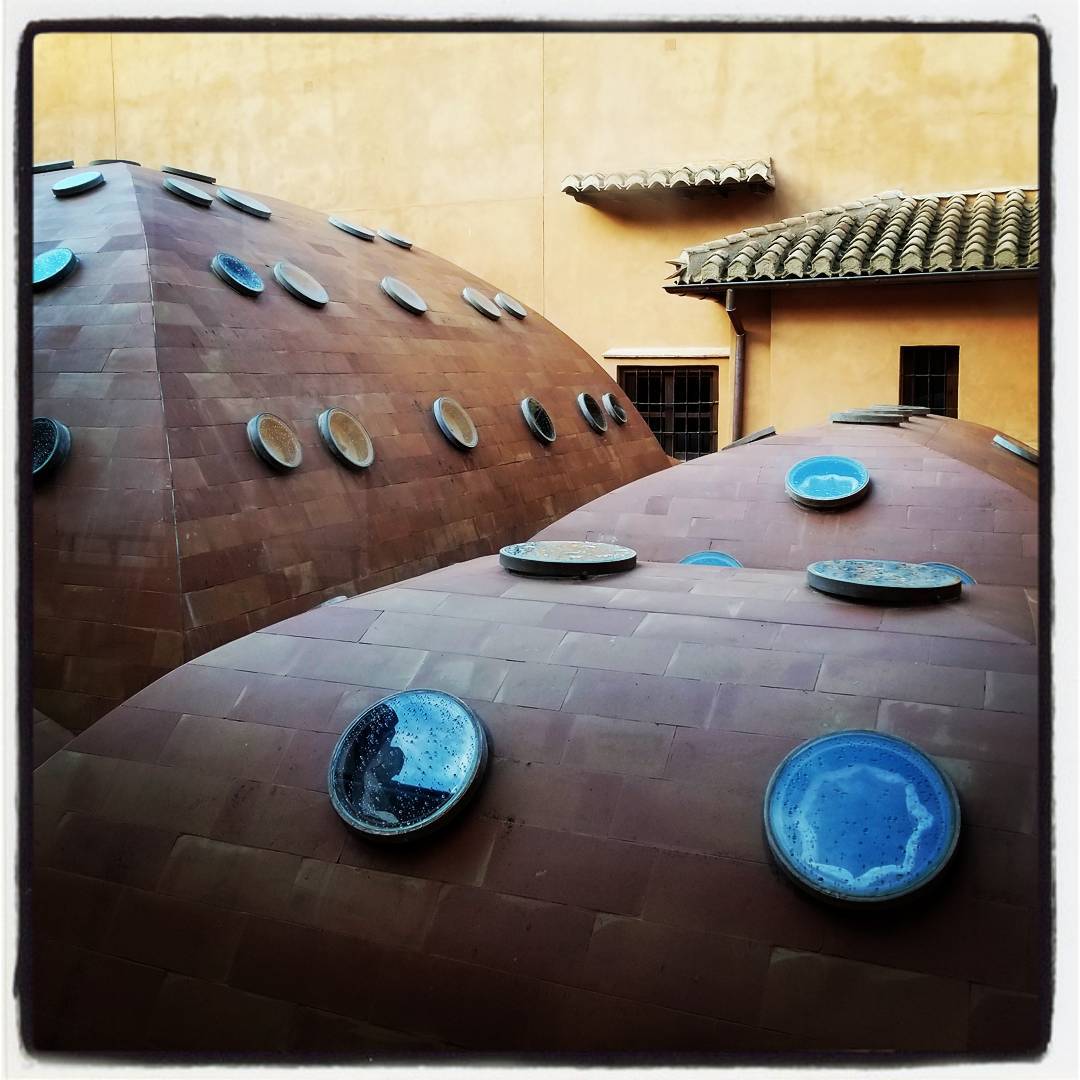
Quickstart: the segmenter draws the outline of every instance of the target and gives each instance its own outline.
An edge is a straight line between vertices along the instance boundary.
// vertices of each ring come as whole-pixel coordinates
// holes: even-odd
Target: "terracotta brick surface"
[[[35,700],[44,714],[77,731],[180,663],[290,616],[294,633],[305,633],[304,613],[331,596],[355,594],[524,539],[587,500],[669,464],[643,419],[628,401],[629,422],[598,436],[580,418],[575,395],[618,390],[599,365],[538,313],[489,321],[460,298],[466,283],[493,295],[497,288],[416,246],[408,252],[380,239],[367,244],[330,226],[325,215],[263,196],[274,216],[259,223],[216,198],[209,209],[192,206],[165,191],[156,169],[109,163],[100,167],[107,183],[79,199],[56,199],[49,175],[34,176],[34,253],[64,244],[77,252],[81,264],[70,280],[34,295],[34,415],[54,416],[72,429],[73,454],[51,482],[34,487],[34,540],[38,614],[55,624],[33,644],[42,672]],[[353,471],[337,463],[320,441],[314,417],[331,404],[349,409],[368,427],[377,455],[369,469]],[[250,452],[243,425],[260,410],[278,414],[293,426],[304,450],[299,469],[277,475]],[[440,436],[429,410],[436,396],[459,398],[480,428],[480,445],[466,455]],[[276,284],[266,269],[284,257],[316,276],[332,299],[322,311],[304,305]],[[268,279],[257,300],[238,295],[211,273],[210,261],[219,250],[236,254]],[[558,442],[546,448],[528,432],[517,406],[526,393],[540,396],[558,428]],[[423,294],[430,310],[420,318],[396,306],[378,287],[389,273]],[[359,638],[365,617],[339,612],[311,636]],[[527,375],[504,362],[508,354],[528,358]],[[126,652],[119,655],[113,628],[127,634]]]
[[[487,556],[282,621],[178,668],[42,763],[33,777],[39,814],[34,883],[35,960],[41,973],[33,1012],[54,1046],[342,1053],[351,1060],[454,1053],[569,1054],[697,1055],[874,1050],[962,1052],[1033,1046],[1046,993],[1038,922],[1047,889],[1040,854],[1038,719],[1030,605],[1022,589],[980,585],[950,606],[902,611],[829,600],[806,588],[801,572],[646,564],[605,583],[518,579]],[[954,863],[928,893],[890,912],[834,909],[799,891],[776,867],[763,836],[762,796],[774,768],[796,744],[827,732],[858,728],[890,732],[922,746],[956,783],[964,826]],[[491,737],[489,766],[474,798],[450,824],[413,844],[376,845],[349,831],[324,792],[327,763],[342,729],[374,702],[407,683],[458,692],[478,714]],[[92,990],[117,973],[102,1002],[139,1002],[117,1019],[97,1005],[60,1031],[74,1008],[67,983]]]

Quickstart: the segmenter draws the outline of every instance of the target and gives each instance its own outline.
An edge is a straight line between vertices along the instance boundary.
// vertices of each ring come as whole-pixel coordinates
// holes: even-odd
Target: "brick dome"
[[[967,422],[936,417],[916,417],[897,427],[829,423],[756,441],[688,462],[684,467],[642,479],[602,496],[540,531],[541,538],[607,539],[635,548],[642,558],[677,562],[686,555],[711,548],[732,554],[747,567],[801,569],[819,559],[859,557],[942,562],[963,566],[980,584],[1035,586],[1038,581],[1038,467],[993,443],[994,430]],[[850,509],[826,513],[800,508],[785,495],[785,473],[800,459],[820,455],[840,455],[860,460],[872,476],[869,497]]]
[[[205,209],[166,191],[158,170],[117,163],[100,165],[106,184],[70,198],[53,196],[57,173],[34,175],[34,254],[66,246],[81,260],[73,275],[34,296],[34,415],[58,419],[72,431],[71,458],[33,494],[35,705],[47,716],[76,731],[182,661],[339,594],[349,595],[497,549],[617,486],[669,464],[641,417],[628,405],[629,422],[599,435],[588,428],[574,399],[619,389],[586,353],[540,315],[487,317],[461,298],[465,286],[490,294],[498,288],[415,246],[409,251],[379,236],[370,243],[333,226],[325,215],[258,195],[273,215],[265,221],[218,197]],[[357,472],[338,462],[321,442],[315,417],[330,406],[346,407],[364,423],[375,445],[375,464]],[[292,426],[302,447],[302,465],[287,474],[276,473],[249,448],[244,425],[260,411],[279,415]],[[432,403],[443,394],[461,401],[478,429],[479,445],[468,454],[448,444],[432,418]],[[209,266],[219,251],[239,257],[264,280],[257,299],[233,290]],[[282,260],[312,275],[330,296],[322,309],[308,305],[276,281],[272,268]],[[554,420],[559,439],[547,447],[529,432],[518,404],[526,395],[538,397]],[[389,276],[417,291],[429,309],[420,316],[398,305],[379,285]],[[214,196],[214,184],[168,177]]]
[[[808,589],[803,572],[650,564],[591,582],[520,579],[485,556],[296,616],[200,656],[147,687],[49,757],[35,772],[31,1045],[41,1050],[346,1054],[358,1059],[496,1052],[524,1055],[638,1052],[653,1061],[683,1054],[881,1049],[946,1053],[1033,1052],[1044,1043],[1046,874],[1042,871],[1035,630],[1025,589],[981,584],[952,604],[897,609],[836,601]],[[762,834],[762,796],[770,774],[792,747],[816,734],[875,727],[915,742],[955,781],[964,817],[959,851],[933,892],[889,911],[839,911],[802,894],[776,870]],[[415,846],[379,847],[359,839],[334,813],[325,789],[327,762],[341,729],[372,702],[404,687],[432,687],[463,697],[488,727],[492,758],[478,797],[443,833]],[[709,465],[672,469],[669,477],[708,476]]]

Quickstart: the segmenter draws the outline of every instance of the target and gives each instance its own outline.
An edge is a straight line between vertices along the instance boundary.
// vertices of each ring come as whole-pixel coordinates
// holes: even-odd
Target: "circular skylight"
[[[272,214],[271,208],[249,196],[238,193],[229,189],[218,188],[217,194],[224,202],[244,212],[262,219],[269,219]]]
[[[377,231],[378,236],[391,243],[401,248],[408,249],[412,248],[412,241],[384,228],[379,228]]]
[[[462,291],[462,298],[471,306],[490,319],[497,320],[501,318],[502,311],[495,303],[480,291],[470,287],[465,287]]]
[[[106,180],[100,171],[87,171],[72,175],[53,184],[51,189],[55,197],[61,198],[68,197],[92,190],[104,184]]]
[[[70,249],[61,247],[43,252],[34,258],[32,269],[33,290],[38,290],[53,286],[68,277],[79,264],[79,260]]]
[[[769,426],[742,437],[727,444],[722,449],[724,450],[748,444],[775,435],[776,431],[774,427]]]
[[[790,467],[785,480],[785,489],[790,498],[800,505],[811,508],[827,510],[845,508],[861,500],[869,491],[870,477],[867,469],[859,462],[848,457],[825,455],[805,459]]]
[[[500,564],[509,571],[535,576],[560,577],[582,577],[630,570],[636,565],[636,551],[620,545],[582,541],[554,540],[535,540],[506,546],[500,550]]]
[[[222,252],[215,255],[210,264],[212,270],[219,278],[238,291],[247,296],[257,296],[263,292],[264,284],[261,277],[246,263],[234,255]]]
[[[484,774],[488,756],[487,736],[482,724],[471,708],[454,696],[438,690],[418,689],[391,695],[362,712],[345,730],[332,753],[328,771],[328,788],[333,809],[351,827],[370,840],[408,840],[444,822],[461,808]]]
[[[321,308],[328,303],[329,297],[325,289],[311,274],[292,264],[284,261],[278,261],[273,268],[274,277],[280,285],[293,295],[310,306]]]
[[[302,462],[302,450],[300,442],[292,428],[278,416],[268,413],[260,413],[250,419],[246,428],[249,442],[257,456],[274,468],[286,470],[296,469]]]
[[[854,424],[867,424],[885,426],[898,426],[904,421],[905,417],[899,414],[866,410],[850,410],[831,414],[831,422]]]
[[[212,176],[181,168],[175,166],[165,165],[160,169],[164,173],[185,177],[190,179],[212,184],[216,182],[216,178]]]
[[[322,412],[317,419],[317,425],[321,436],[333,455],[345,464],[355,468],[364,468],[371,465],[375,455],[373,443],[368,433],[358,418],[343,408],[333,407]]]
[[[618,424],[623,425],[627,423],[628,417],[625,409],[615,394],[609,392],[602,395],[602,402],[605,410],[611,418],[615,420]]]
[[[35,174],[69,169],[74,167],[74,160],[57,160],[55,161],[43,162],[33,164],[32,169]],[[95,161],[89,164],[97,164]]]
[[[142,163],[129,159],[96,159],[89,162],[88,164],[92,166],[119,163],[127,164],[138,167]]]
[[[69,455],[72,441],[69,428],[61,422],[51,417],[35,417],[32,421],[32,474],[35,479],[42,479],[54,472],[62,465]]]
[[[384,292],[403,308],[415,314],[423,314],[428,310],[426,303],[421,296],[406,284],[395,278],[388,276],[381,279],[380,286]]]
[[[993,443],[1015,455],[1036,465],[1039,463],[1039,452],[1034,448],[1020,441],[1001,434],[996,434],[993,438]]]
[[[974,585],[977,583],[975,578],[969,573],[961,568],[954,565],[942,562],[931,562],[924,562],[922,565],[944,571],[956,575],[964,585]]]
[[[961,595],[962,579],[955,573],[921,564],[886,560],[862,559],[838,559],[815,562],[807,566],[807,582],[814,589],[838,597],[890,604],[926,603],[956,599]]]
[[[604,433],[607,429],[607,420],[605,414],[596,401],[590,394],[584,392],[577,395],[577,403],[580,410],[590,427],[598,433]]]
[[[442,433],[453,445],[462,450],[470,450],[478,446],[479,436],[476,427],[465,408],[452,397],[439,397],[433,404],[433,414]]]
[[[878,903],[903,897],[927,885],[945,868],[956,847],[960,829],[960,806],[951,780],[924,754],[909,742],[873,731],[852,730],[834,733],[802,744],[784,758],[769,781],[764,800],[764,821],[769,846],[778,863],[799,885],[822,898],[840,902]]]
[[[494,300],[502,309],[519,319],[524,319],[528,313],[525,307],[518,301],[508,294],[501,292],[495,294]]]
[[[863,411],[880,412],[889,412],[901,414],[906,417],[911,416],[924,416],[932,414],[932,410],[928,407],[905,405],[872,405]]]
[[[375,230],[353,224],[334,216],[329,216],[328,221],[337,228],[363,240],[368,241],[374,241],[376,235]]]
[[[724,552],[708,550],[690,554],[679,560],[681,564],[711,566],[735,568],[740,568],[744,565],[733,556]]]
[[[209,207],[213,201],[213,197],[195,186],[167,176],[163,182],[163,188],[173,194],[195,205],[202,207]]]
[[[526,423],[532,433],[543,443],[550,444],[556,440],[556,431],[553,421],[544,406],[534,397],[526,397],[519,403]]]

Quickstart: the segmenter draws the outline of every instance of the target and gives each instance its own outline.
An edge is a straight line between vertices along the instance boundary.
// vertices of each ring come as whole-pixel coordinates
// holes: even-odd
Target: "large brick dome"
[[[34,253],[67,246],[81,261],[73,276],[34,296],[34,415],[56,418],[71,429],[71,459],[33,494],[35,705],[47,716],[76,731],[186,659],[339,594],[351,594],[494,550],[502,543],[529,535],[584,502],[669,463],[641,417],[628,404],[629,422],[599,435],[586,426],[575,396],[618,391],[613,381],[579,348],[541,315],[486,317],[461,297],[467,285],[490,295],[497,288],[415,246],[409,251],[380,237],[370,243],[333,226],[324,215],[259,195],[273,216],[260,220],[218,197],[205,209],[164,190],[159,171],[118,163],[98,166],[106,184],[72,197],[56,198],[50,188],[69,171],[34,176]],[[372,467],[356,472],[337,462],[320,440],[315,417],[331,405],[349,409],[367,426],[377,455]],[[303,464],[290,474],[277,474],[248,447],[245,423],[264,410],[291,424],[303,448]],[[432,403],[446,394],[467,408],[479,432],[479,445],[468,454],[450,445],[432,420]],[[313,275],[330,296],[324,308],[311,308],[275,282],[271,268],[282,259]],[[263,277],[266,289],[257,299],[234,291],[210,269],[218,251],[236,255]],[[538,397],[554,421],[559,438],[549,447],[530,434],[518,404],[526,395]],[[427,301],[426,315],[404,310],[379,288],[385,275],[401,280]],[[170,177],[214,196],[215,185]]]

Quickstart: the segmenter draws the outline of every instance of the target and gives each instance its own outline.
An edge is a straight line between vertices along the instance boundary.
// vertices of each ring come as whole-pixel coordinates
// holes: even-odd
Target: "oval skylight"
[[[394,277],[386,276],[380,281],[380,286],[387,295],[402,307],[415,314],[424,314],[428,309],[426,303],[420,295],[410,287]]]
[[[337,228],[349,234],[364,240],[373,242],[376,236],[375,230],[350,223],[344,220],[334,216],[329,216],[328,221]]]
[[[950,779],[920,750],[904,740],[873,731],[852,730],[834,733],[809,741],[791,751],[774,771],[765,792],[764,817],[768,844],[779,865],[798,885],[824,899],[857,903],[880,903],[906,896],[927,885],[944,869],[955,851],[960,829],[960,806]]]
[[[628,416],[618,397],[614,394],[609,392],[602,395],[602,402],[605,410],[611,418],[615,420],[618,424],[623,425],[627,423]]]
[[[278,261],[272,269],[276,281],[291,294],[310,306],[320,308],[325,306],[329,301],[328,294],[321,284],[309,273],[294,265],[285,261]]]
[[[719,551],[707,550],[690,554],[679,560],[681,564],[711,566],[735,568],[740,568],[744,565],[732,555]]]
[[[480,291],[470,287],[465,287],[462,291],[462,298],[472,307],[490,319],[497,320],[501,318],[502,311],[495,303]]]
[[[906,405],[872,405],[867,407],[865,411],[878,412],[894,412],[906,416],[924,416],[931,415],[932,411],[929,407]]]
[[[906,419],[903,415],[885,412],[878,412],[867,410],[850,410],[830,414],[831,422],[853,424],[866,424],[884,426],[898,426]]]
[[[87,171],[72,175],[57,182],[52,185],[52,193],[59,198],[69,197],[95,189],[105,183],[105,179],[101,171]]]
[[[351,827],[370,840],[408,840],[446,822],[464,804],[484,774],[488,757],[487,735],[482,724],[471,708],[454,696],[438,690],[418,689],[391,695],[362,712],[344,731],[333,751],[328,770],[328,788],[333,809]]]
[[[534,397],[525,397],[520,404],[521,410],[527,425],[532,433],[543,443],[550,444],[556,440],[556,430],[553,422],[549,414],[542,404]]]
[[[964,585],[973,585],[977,584],[976,580],[971,574],[959,567],[949,563],[928,561],[922,564],[926,566],[944,571],[956,575]]]
[[[630,570],[636,565],[636,551],[620,545],[583,541],[555,540],[534,540],[502,547],[499,556],[500,564],[509,571],[527,575],[551,577],[584,577]]]
[[[225,188],[218,188],[217,193],[219,198],[229,205],[244,212],[262,219],[269,219],[272,214],[271,208],[251,197]]]
[[[67,458],[70,452],[72,439],[69,428],[60,421],[50,417],[35,417],[32,421],[31,437],[32,441],[32,474],[35,479],[43,479],[57,470]]]
[[[257,456],[269,465],[277,469],[292,470],[299,466],[302,460],[302,449],[298,438],[292,428],[282,418],[270,413],[260,413],[250,419],[246,429],[249,442]]]
[[[749,444],[768,437],[775,435],[776,431],[774,427],[770,426],[744,436],[725,445],[722,449],[725,450],[736,447]]]
[[[890,604],[935,602],[956,599],[962,594],[962,580],[956,573],[916,563],[870,559],[838,559],[818,561],[807,566],[807,583],[813,588],[824,593],[843,598]]]
[[[169,165],[162,165],[161,172],[174,175],[211,184],[216,183],[216,177]]]
[[[368,433],[359,419],[345,409],[338,407],[331,407],[320,414],[317,419],[317,426],[323,440],[333,455],[346,465],[355,468],[364,468],[372,464],[375,455],[373,443]]]
[[[521,303],[511,296],[503,292],[499,292],[495,294],[494,300],[500,307],[518,319],[525,319],[528,313],[527,310]]]
[[[798,504],[809,508],[831,510],[849,507],[864,498],[869,491],[870,477],[867,468],[854,459],[832,455],[823,455],[804,459],[790,468],[785,479],[785,489],[789,497]]]
[[[69,276],[80,263],[76,255],[68,248],[60,247],[43,252],[34,258],[32,268],[32,282],[34,291],[53,286]]]
[[[404,249],[411,249],[412,245],[412,241],[397,234],[387,229],[379,228],[376,233],[383,239],[395,245]]]
[[[139,167],[142,163],[129,159],[96,159],[87,163],[91,166],[119,163],[128,164],[134,166]]]
[[[260,295],[264,289],[263,279],[246,262],[231,254],[220,252],[211,261],[210,266],[215,275],[231,287],[245,295],[254,297]]]
[[[433,414],[442,433],[453,445],[462,450],[470,450],[478,446],[479,436],[474,423],[465,408],[453,398],[443,396],[437,399],[433,404]]]
[[[166,176],[162,185],[165,190],[195,205],[205,208],[211,206],[214,198],[202,190],[181,180],[177,180]]]
[[[584,392],[577,395],[577,403],[580,410],[590,427],[598,433],[603,434],[607,429],[607,420],[603,411],[596,401],[590,394]]]
[[[44,162],[33,164],[32,171],[36,174],[69,169],[74,167],[74,160],[58,160],[54,161]],[[97,164],[94,161],[89,164]]]
[[[1025,443],[1002,434],[996,434],[993,438],[993,443],[1015,455],[1038,466],[1039,460],[1039,451]]]

